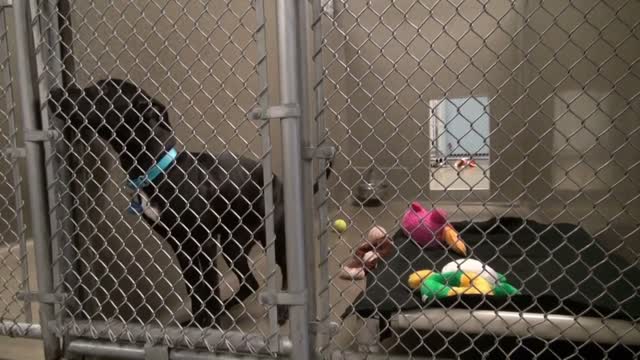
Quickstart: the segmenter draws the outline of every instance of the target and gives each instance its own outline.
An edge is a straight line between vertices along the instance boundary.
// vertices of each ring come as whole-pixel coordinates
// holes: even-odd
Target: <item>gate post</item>
[[[306,249],[305,227],[311,224],[305,224],[302,178],[302,165],[303,161],[300,116],[307,109],[303,109],[297,116],[289,116],[281,119],[284,194],[285,206],[285,221],[288,280],[288,293],[303,295],[305,300],[290,306],[290,333],[292,344],[292,352],[296,359],[304,360],[312,357],[312,351],[309,328],[310,324],[308,301],[309,296],[314,296],[307,282],[307,270],[306,263],[312,259],[307,259],[308,253]],[[278,43],[280,87],[280,100],[282,104],[302,107],[306,103],[299,92],[302,86],[299,52],[300,43],[298,21],[298,8],[301,2],[294,0],[277,0]]]
[[[39,300],[44,300],[46,296],[53,293],[53,286],[48,197],[46,182],[46,177],[43,141],[48,141],[47,132],[42,131],[38,115],[38,103],[34,90],[34,61],[30,37],[32,33],[30,26],[31,14],[28,1],[15,1],[13,5],[15,24],[15,30],[17,65],[17,81],[22,113],[25,139],[27,177],[31,215],[31,222],[34,245],[37,275]],[[49,322],[54,319],[55,311],[53,303],[49,301],[40,301],[39,312],[45,359],[50,360],[60,358],[60,344],[55,334],[49,327]]]

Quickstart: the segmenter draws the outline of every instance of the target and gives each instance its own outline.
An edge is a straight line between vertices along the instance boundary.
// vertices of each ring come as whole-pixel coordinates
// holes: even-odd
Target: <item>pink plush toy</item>
[[[455,251],[462,255],[466,255],[466,246],[458,234],[447,221],[447,213],[441,209],[434,209],[430,211],[426,209],[418,202],[413,202],[402,218],[402,228],[405,234],[410,237],[418,244],[423,247],[431,247],[444,242]]]
[[[395,250],[393,243],[386,230],[380,226],[375,226],[368,232],[367,239],[360,243],[356,249],[354,255],[343,266],[339,276],[340,278],[348,280],[361,280],[365,278],[366,272],[376,268],[380,259],[391,255]]]

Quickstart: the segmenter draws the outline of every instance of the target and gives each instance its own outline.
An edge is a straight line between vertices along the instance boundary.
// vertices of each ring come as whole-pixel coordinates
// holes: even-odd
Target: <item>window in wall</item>
[[[430,155],[431,169],[430,190],[489,190],[490,141],[489,98],[480,96],[460,98],[450,98],[430,101],[430,106],[432,110],[430,125],[431,149]]]

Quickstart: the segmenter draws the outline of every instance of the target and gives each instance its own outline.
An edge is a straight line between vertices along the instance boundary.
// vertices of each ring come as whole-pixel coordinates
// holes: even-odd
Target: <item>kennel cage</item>
[[[220,4],[209,1],[23,1],[2,2],[1,57],[5,85],[0,118],[2,149],[0,206],[6,230],[0,230],[1,334],[44,338],[47,359],[66,354],[117,355],[134,358],[207,356],[200,352],[311,357],[312,351],[324,358],[411,356],[497,357],[570,356],[632,357],[638,352],[637,235],[640,170],[638,163],[640,93],[638,21],[640,5],[633,1],[456,0],[426,1],[230,1]],[[183,326],[191,317],[188,291],[173,250],[137,217],[125,213],[131,196],[123,190],[125,175],[117,163],[117,155],[90,133],[78,134],[48,111],[46,101],[52,86],[85,85],[109,76],[131,80],[165,104],[182,150],[219,152],[226,149],[260,160],[266,174],[282,174],[286,194],[290,276],[289,291],[308,294],[295,301],[289,326],[276,325],[279,284],[273,245],[250,254],[261,284],[259,293],[231,311],[233,326],[216,329]],[[523,294],[506,300],[463,295],[423,304],[406,284],[411,270],[438,270],[454,258],[450,252],[418,249],[402,235],[400,221],[410,202],[444,209],[475,257],[504,274]],[[385,227],[394,237],[396,251],[359,280],[340,279],[341,268],[374,225]],[[392,192],[378,207],[361,207],[352,197],[369,170],[375,168]],[[477,168],[431,167],[433,154],[477,158]],[[244,281],[218,259],[223,297],[229,297]],[[272,209],[270,177],[264,179],[265,209]],[[335,232],[331,225],[338,217],[348,223],[346,232]],[[273,219],[266,210],[265,226],[272,229]]]

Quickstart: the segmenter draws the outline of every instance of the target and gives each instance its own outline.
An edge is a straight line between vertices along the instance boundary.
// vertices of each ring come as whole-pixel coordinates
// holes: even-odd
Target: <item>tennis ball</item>
[[[342,233],[346,231],[347,229],[347,223],[345,220],[341,219],[337,219],[334,223],[333,225],[335,230],[340,233]]]

